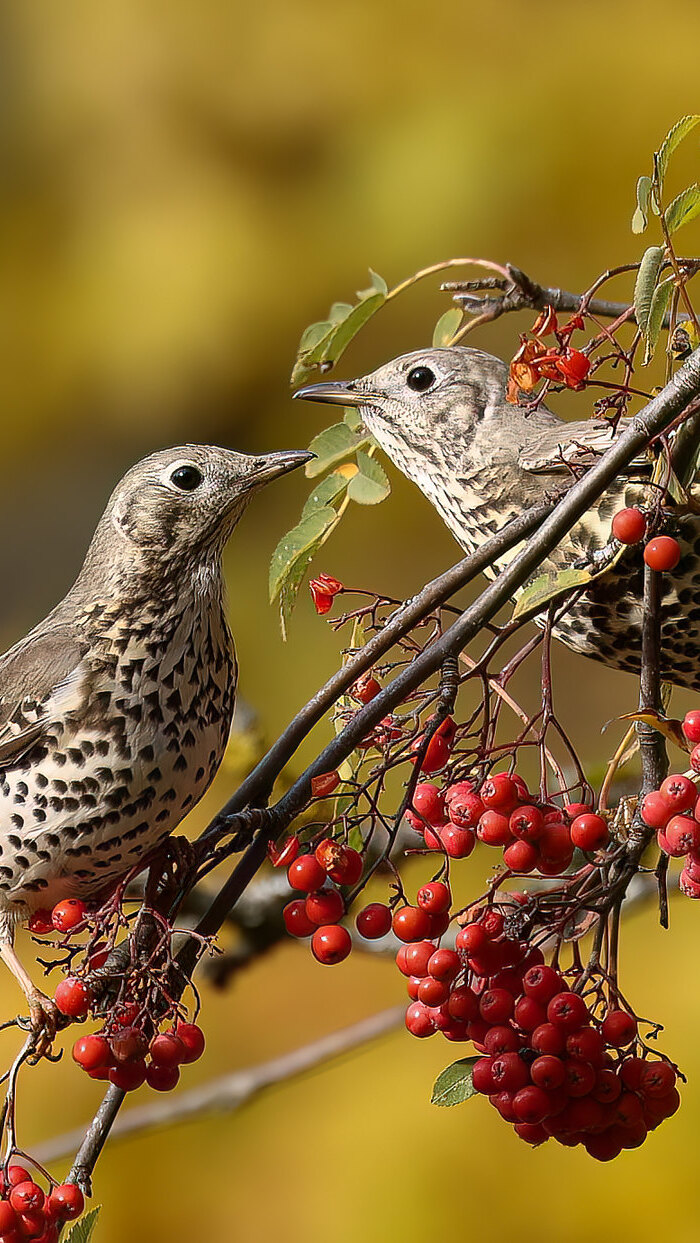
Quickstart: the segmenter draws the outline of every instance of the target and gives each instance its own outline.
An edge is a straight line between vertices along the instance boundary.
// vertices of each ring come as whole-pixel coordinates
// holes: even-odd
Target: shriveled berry
[[[38,908],[31,916],[28,922],[29,931],[38,935],[44,935],[53,931],[54,927],[52,917],[52,911],[45,908]]]
[[[268,843],[267,850],[268,857],[274,867],[287,867],[298,857],[300,846],[299,838],[295,835],[287,837],[284,842],[280,845],[274,842]]]
[[[314,798],[325,798],[330,796],[340,783],[341,779],[339,774],[335,769],[328,772],[314,776],[311,780],[311,793]]]
[[[363,704],[367,704],[379,694],[381,686],[378,680],[370,673],[365,673],[354,683],[350,690],[350,694],[359,702]]]
[[[344,960],[350,954],[352,947],[352,942],[350,934],[346,928],[340,925],[328,925],[317,928],[312,937],[311,942],[312,952],[317,961],[323,965],[334,965]]]
[[[363,938],[371,940],[380,938],[388,934],[391,928],[392,917],[389,907],[381,903],[371,903],[358,912],[355,920],[357,931]]]
[[[339,885],[354,885],[361,877],[364,865],[362,855],[352,847],[342,846],[340,857],[333,862],[327,869],[327,873],[330,879]]]

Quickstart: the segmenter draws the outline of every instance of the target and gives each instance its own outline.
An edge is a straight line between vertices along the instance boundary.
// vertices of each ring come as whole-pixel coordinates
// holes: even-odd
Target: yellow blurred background
[[[185,440],[217,441],[250,451],[305,445],[324,422],[324,409],[289,403],[288,376],[301,329],[365,283],[369,264],[393,283],[429,262],[464,253],[515,262],[540,281],[581,289],[606,267],[638,258],[643,244],[629,232],[635,182],[664,133],[681,114],[694,111],[700,10],[666,10],[642,0],[444,5],[384,0],[256,0],[131,0],[50,4],[25,0],[3,7],[2,181],[0,191],[0,334],[4,469],[0,501],[3,575],[0,638],[7,646],[50,607],[70,584],[108,491],[127,465],[153,448]],[[105,1205],[98,1243],[192,1238],[297,1243],[403,1240],[448,1236],[581,1243],[595,1233],[621,1242],[659,1233],[681,1243],[696,1236],[697,1213],[690,1183],[670,1194],[680,1171],[689,1172],[700,1118],[700,1063],[695,955],[700,913],[680,900],[669,935],[657,930],[652,910],[629,920],[622,977],[639,1010],[667,1023],[664,1046],[690,1076],[682,1110],[639,1149],[604,1167],[568,1149],[527,1150],[483,1101],[442,1111],[428,1105],[431,1082],[453,1052],[443,1041],[416,1042],[403,1033],[270,1093],[230,1119],[221,1116],[111,1146],[98,1166],[95,1197]],[[282,1052],[401,999],[402,986],[392,964],[356,956],[331,972],[312,964],[305,946],[284,945],[223,993],[203,990],[209,1055],[183,1076],[183,1087]],[[267,560],[281,533],[296,521],[306,488],[296,476],[260,497],[234,539],[227,561],[232,620],[242,668],[241,691],[270,740],[335,666],[338,642],[303,597],[285,647],[266,597]],[[401,598],[455,559],[455,547],[428,506],[399,479],[391,500],[377,512],[358,509],[324,554],[320,569]],[[634,681],[557,653],[557,706],[587,762],[601,761],[600,724],[634,707]],[[67,1062],[25,1074],[20,1097],[21,1138],[28,1147],[90,1118],[101,1090]],[[429,341],[434,320],[447,303],[433,288],[416,290],[380,317],[347,354],[343,374],[357,374]],[[481,334],[474,343],[507,356],[527,322],[510,319]],[[678,188],[697,176],[700,152],[695,136],[678,157]],[[196,831],[229,792],[225,772],[191,822]],[[2,1013],[14,1012],[18,997],[1,978]],[[700,229],[684,231],[682,247],[698,252]]]

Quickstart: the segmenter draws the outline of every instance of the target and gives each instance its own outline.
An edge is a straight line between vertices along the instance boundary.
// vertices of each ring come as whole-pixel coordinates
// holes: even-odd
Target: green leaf
[[[360,436],[344,422],[329,426],[314,438],[309,446],[310,450],[316,454],[316,458],[311,460],[306,464],[305,473],[308,478],[315,478],[326,473],[332,468],[345,462],[352,457],[357,449],[369,443],[369,435]]]
[[[632,219],[632,232],[636,234],[642,233],[646,228],[648,223],[649,203],[652,182],[650,177],[646,176],[642,176],[638,179],[636,192],[637,196],[637,206]]]
[[[650,726],[686,753],[690,752],[692,748],[689,744],[683,732],[682,724],[679,720],[667,717],[653,709],[647,709],[622,715],[616,720],[640,722]]]
[[[373,290],[383,294],[385,298],[388,293],[388,286],[386,281],[380,275],[370,268],[369,270],[371,282],[371,286]]]
[[[314,556],[323,544],[338,520],[337,512],[329,505],[314,511],[281,539],[272,556],[269,574],[269,594],[271,604],[279,597],[282,634],[286,638],[288,620],[293,610],[301,583]]]
[[[320,508],[330,505],[344,493],[347,487],[348,481],[344,476],[336,472],[333,472],[316,485],[310,494],[303,508],[301,516],[302,521]]]
[[[335,364],[355,336],[365,324],[385,302],[386,296],[379,292],[375,292],[362,299],[338,325],[321,361]]]
[[[669,234],[673,234],[681,227],[697,217],[700,212],[700,185],[694,183],[679,194],[671,203],[665,211],[664,217]]]
[[[364,325],[386,301],[388,291],[386,282],[370,269],[371,285],[357,294],[358,301],[354,305],[340,302],[334,303],[328,320],[311,325],[302,335],[291,379],[293,385],[302,383],[318,368],[322,367],[327,370],[335,364],[354,337]]]
[[[473,1087],[472,1076],[473,1068],[480,1057],[470,1057],[456,1061],[442,1071],[436,1080],[432,1090],[431,1103],[440,1106],[453,1106],[459,1104],[475,1095],[477,1090]]]
[[[671,129],[664,139],[658,152],[656,162],[660,187],[662,187],[671,156],[678,146],[700,121],[700,115],[687,115],[679,120]]]
[[[336,302],[331,307],[329,314],[329,319],[331,323],[339,323],[346,318],[353,308],[352,304],[341,302]]]
[[[459,328],[463,317],[463,313],[461,309],[455,306],[445,311],[441,316],[437,322],[433,333],[432,344],[436,348],[447,346]]]
[[[350,479],[347,487],[348,495],[355,502],[364,505],[374,505],[380,503],[390,494],[391,488],[387,475],[379,463],[362,451],[357,451],[358,473]]]
[[[363,423],[358,408],[349,406],[344,409],[343,416],[343,421],[355,432],[360,432],[363,428]]]
[[[546,572],[533,580],[522,592],[516,602],[512,616],[513,620],[538,614],[552,602],[562,596],[587,585],[611,569],[619,560],[627,549],[623,544],[613,555],[606,559],[604,564],[597,566],[591,565],[580,568],[570,568],[560,571]]]
[[[642,258],[638,272],[634,293],[634,304],[637,323],[642,332],[646,334],[653,294],[664,255],[664,248],[660,246],[652,246],[647,249]]]
[[[65,1238],[65,1243],[89,1243],[92,1237],[102,1206],[98,1206],[83,1215],[83,1217],[74,1224]]]
[[[674,284],[674,277],[670,276],[664,280],[660,282],[654,291],[645,331],[646,343],[646,348],[644,360],[644,365],[648,364],[653,356],[663,324]]]

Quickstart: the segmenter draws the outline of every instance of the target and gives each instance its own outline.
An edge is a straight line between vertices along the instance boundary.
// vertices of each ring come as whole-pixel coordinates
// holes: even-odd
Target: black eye
[[[434,372],[429,368],[425,366],[417,366],[408,372],[407,379],[408,386],[414,391],[420,393],[425,392],[432,387],[436,379]]]
[[[185,491],[193,491],[200,485],[203,477],[199,469],[191,465],[183,465],[174,470],[170,477],[172,483],[179,488]]]

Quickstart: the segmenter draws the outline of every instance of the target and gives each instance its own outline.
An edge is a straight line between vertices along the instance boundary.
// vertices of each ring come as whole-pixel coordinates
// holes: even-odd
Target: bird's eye
[[[435,382],[436,378],[434,372],[429,368],[425,366],[416,366],[408,372],[407,379],[408,387],[414,391],[419,393],[423,393],[429,390]]]
[[[172,472],[170,479],[173,484],[180,489],[186,491],[193,491],[201,484],[203,476],[199,469],[192,465],[182,465]]]

